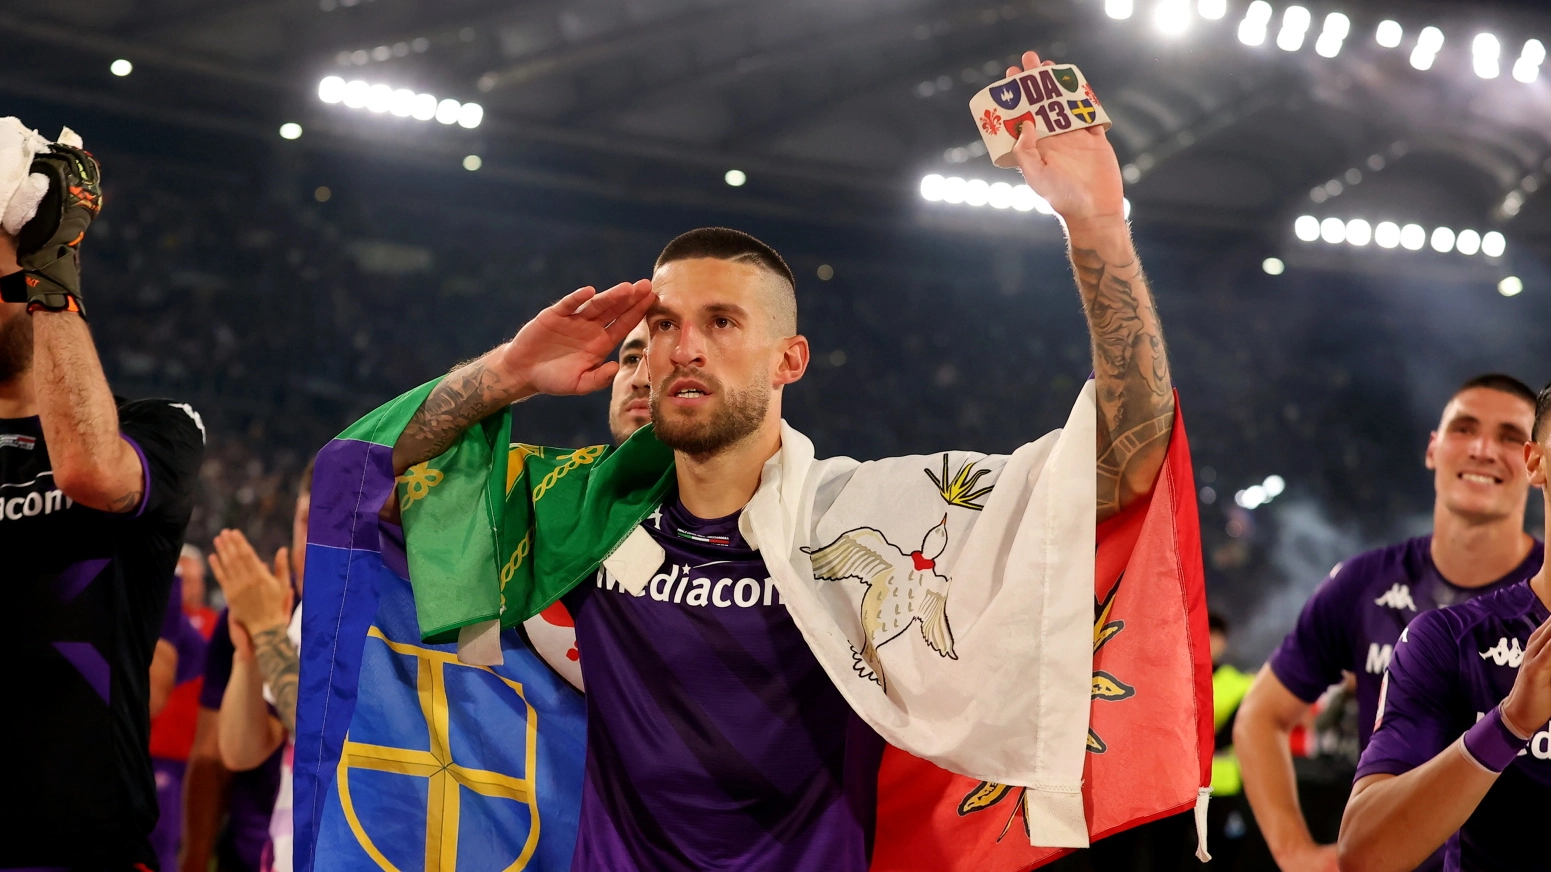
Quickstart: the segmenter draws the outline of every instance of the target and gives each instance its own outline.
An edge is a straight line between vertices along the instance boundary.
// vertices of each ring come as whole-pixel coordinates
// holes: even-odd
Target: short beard
[[[0,383],[8,383],[28,372],[31,367],[33,359],[33,326],[29,315],[18,314],[0,324]]]
[[[769,407],[769,393],[756,390],[742,391],[721,388],[716,381],[702,377],[725,400],[708,421],[700,422],[666,421],[660,410],[661,393],[654,391],[650,402],[655,436],[668,447],[693,457],[709,457],[718,454],[757,431],[763,422]],[[663,382],[670,383],[674,375]]]

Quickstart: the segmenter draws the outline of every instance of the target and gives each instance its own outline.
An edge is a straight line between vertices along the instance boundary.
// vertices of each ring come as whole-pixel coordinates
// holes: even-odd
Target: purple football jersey
[[[1355,673],[1360,747],[1366,747],[1373,728],[1382,677],[1402,631],[1418,614],[1465,602],[1477,596],[1527,580],[1541,568],[1543,545],[1537,540],[1523,562],[1503,578],[1480,588],[1463,588],[1448,582],[1436,569],[1430,556],[1430,534],[1360,554],[1338,565],[1307,602],[1293,631],[1285,638],[1269,660],[1273,673],[1296,696],[1312,704],[1347,671]]]
[[[666,552],[665,563],[640,596],[631,596],[604,569],[565,597],[574,621],[587,700],[588,726],[585,787],[573,870],[819,870],[866,872],[870,856],[882,740],[852,713],[796,629],[757,551],[750,549],[737,530],[737,515],[711,520],[697,519],[673,498],[642,524]]]
[[[1548,618],[1548,611],[1526,583],[1519,583],[1454,607],[1421,616],[1407,628],[1394,650],[1382,696],[1379,723],[1361,759],[1357,775],[1401,774],[1424,764],[1445,749],[1509,693],[1516,676],[1529,635]],[[1542,724],[1525,751],[1502,773],[1466,823],[1445,847],[1445,870],[1515,870],[1521,872],[1551,869],[1551,856],[1533,834],[1544,826],[1546,806],[1551,802],[1551,731]]]

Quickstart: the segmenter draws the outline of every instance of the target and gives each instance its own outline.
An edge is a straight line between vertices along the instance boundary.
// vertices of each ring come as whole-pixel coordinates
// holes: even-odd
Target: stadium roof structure
[[[837,220],[873,220],[882,201],[923,208],[915,193],[925,173],[1017,182],[985,161],[966,104],[973,91],[996,79],[1025,46],[1080,65],[1104,100],[1140,222],[1184,227],[1269,228],[1287,237],[1297,214],[1403,220],[1504,229],[1515,243],[1551,240],[1551,205],[1535,193],[1551,181],[1551,82],[1520,82],[1508,73],[1528,36],[1551,43],[1551,12],[1532,0],[1502,1],[1486,10],[1437,1],[1311,5],[1307,38],[1294,52],[1275,45],[1290,5],[1228,1],[1215,20],[1194,0],[781,0],[545,0],[517,3],[482,0],[75,0],[15,0],[0,25],[9,60],[0,91],[23,110],[116,119],[152,138],[214,137],[241,155],[285,148],[363,155],[451,169],[473,154],[488,179],[649,203],[728,203],[727,170],[740,169],[748,183],[731,198],[734,209]],[[482,106],[477,128],[422,121],[320,101],[319,82],[330,76]],[[1502,74],[1486,80],[1472,72],[1472,36],[1499,33]],[[1426,71],[1407,61],[1424,26],[1436,26],[1447,39]],[[1329,12],[1349,15],[1349,30],[1331,58],[1314,46]],[[1391,17],[1402,27],[1398,48],[1377,44],[1374,27]],[[1245,44],[1244,21],[1260,14],[1271,34],[1258,45]],[[281,124],[300,124],[300,140],[281,145]],[[132,62],[129,76],[109,73],[119,58]]]

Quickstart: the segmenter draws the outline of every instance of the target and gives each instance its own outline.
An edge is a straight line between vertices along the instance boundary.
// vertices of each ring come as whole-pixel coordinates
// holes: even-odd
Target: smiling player
[[[1527,581],[1422,617],[1409,626],[1396,646],[1381,696],[1378,725],[1360,763],[1340,835],[1341,869],[1368,872],[1409,870],[1441,844],[1446,872],[1510,869],[1522,872],[1551,869],[1551,857],[1537,839],[1551,790],[1551,630],[1547,623],[1551,578],[1543,568]],[[1538,397],[1532,443],[1523,446],[1530,482],[1546,491],[1551,437],[1551,389],[1549,385]],[[1551,492],[1542,496],[1551,508]]]
[[[1432,534],[1361,554],[1338,565],[1305,606],[1295,626],[1260,673],[1240,709],[1234,735],[1247,795],[1269,846],[1283,870],[1335,872],[1336,847],[1315,844],[1299,807],[1287,735],[1315,700],[1346,671],[1357,675],[1359,743],[1366,748],[1379,702],[1381,679],[1400,633],[1416,615],[1526,580],[1541,568],[1543,545],[1522,530],[1529,486],[1523,453],[1535,412],[1535,393],[1515,378],[1489,373],[1465,382],[1448,402],[1425,453],[1426,467],[1434,472],[1435,500]],[[1440,856],[1421,868],[1439,869]]]

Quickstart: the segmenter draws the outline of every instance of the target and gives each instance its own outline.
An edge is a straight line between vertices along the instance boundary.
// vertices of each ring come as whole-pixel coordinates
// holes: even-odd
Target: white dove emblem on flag
[[[872,680],[887,690],[887,681],[876,650],[899,636],[918,621],[925,644],[945,658],[957,660],[945,608],[950,579],[936,571],[935,562],[947,548],[947,517],[925,534],[919,550],[907,553],[887,540],[880,531],[866,526],[841,534],[834,542],[819,549],[802,549],[811,556],[814,578],[825,581],[858,580],[868,587],[861,604],[861,621],[865,639],[859,652],[853,644],[854,667],[862,678]]]

